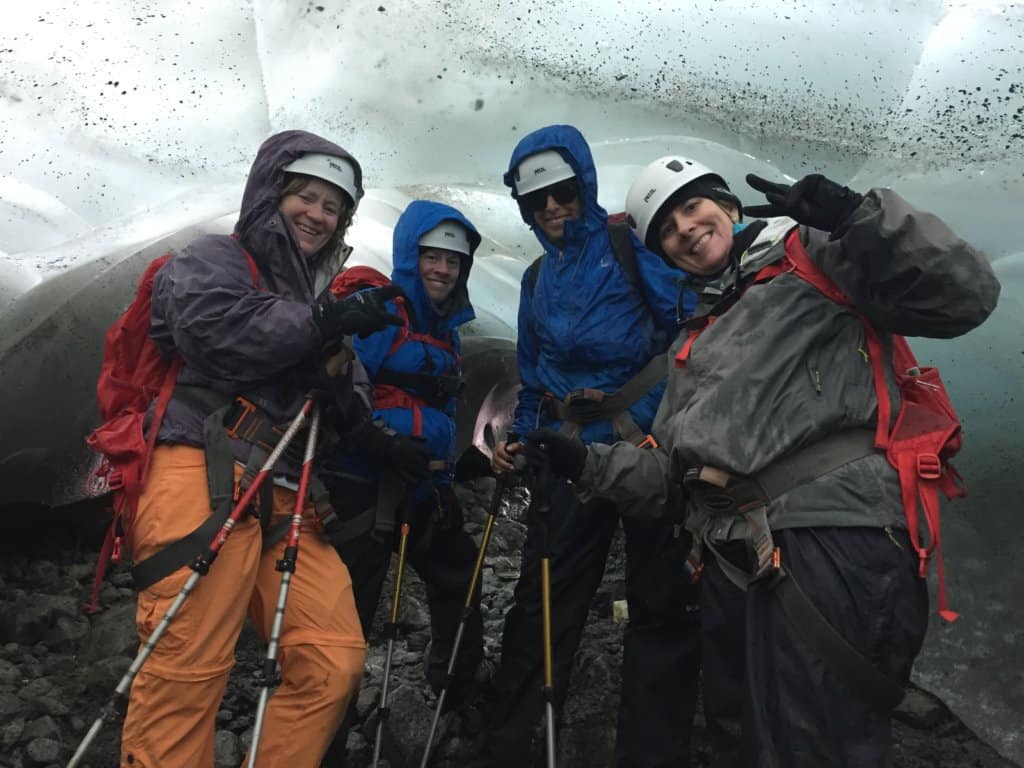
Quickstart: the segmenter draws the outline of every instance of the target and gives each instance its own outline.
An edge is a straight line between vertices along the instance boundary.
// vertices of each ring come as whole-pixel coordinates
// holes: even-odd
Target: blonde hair
[[[351,247],[346,244],[344,238],[348,228],[352,222],[355,210],[354,206],[350,205],[351,200],[348,194],[341,190],[343,208],[339,215],[337,227],[331,237],[321,250],[316,253],[308,262],[311,271],[315,274],[331,269],[331,275],[341,267],[351,251]],[[286,174],[285,181],[280,197],[282,200],[287,195],[300,193],[316,177],[300,174]]]
[[[723,211],[727,213],[734,223],[739,223],[742,217],[737,206],[731,202],[722,200],[717,200],[712,198],[712,201],[716,203]]]

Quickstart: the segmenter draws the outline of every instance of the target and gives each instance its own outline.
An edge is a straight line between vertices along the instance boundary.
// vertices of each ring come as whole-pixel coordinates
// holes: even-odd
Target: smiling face
[[[345,196],[337,187],[322,180],[310,177],[301,188],[282,197],[279,206],[282,213],[291,225],[301,252],[307,258],[314,256],[329,242],[337,229],[339,221],[345,210]]]
[[[419,264],[419,272],[428,296],[434,304],[441,304],[449,298],[457,285],[461,267],[462,255],[457,252],[439,248],[428,247],[420,249]]]
[[[733,243],[733,216],[717,202],[705,197],[686,198],[674,206],[657,224],[656,237],[664,255],[677,266],[692,274],[705,276],[715,274],[724,268]]]
[[[533,213],[534,223],[554,245],[561,246],[564,239],[565,222],[579,218],[582,212],[582,204],[574,178],[528,194],[532,197],[536,196],[538,202],[543,195],[544,206],[538,209],[534,207]],[[576,190],[571,199],[566,200],[569,188]],[[559,198],[567,201],[559,203]],[[567,192],[562,193],[563,187]]]

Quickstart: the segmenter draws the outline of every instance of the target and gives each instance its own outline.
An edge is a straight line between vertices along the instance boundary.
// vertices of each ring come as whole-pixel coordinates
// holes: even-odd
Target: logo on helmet
[[[657,190],[656,188],[651,188],[648,192],[643,198],[643,202],[645,203],[649,202],[650,198],[654,195]]]

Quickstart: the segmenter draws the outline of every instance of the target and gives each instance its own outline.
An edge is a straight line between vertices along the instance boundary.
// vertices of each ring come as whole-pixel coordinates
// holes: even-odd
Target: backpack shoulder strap
[[[629,227],[625,222],[611,222],[608,226],[608,233],[613,252],[631,287],[640,296],[651,315],[657,317],[657,313],[649,301],[640,273],[636,250],[633,244]]]
[[[528,279],[527,278],[526,284],[528,287],[528,295],[533,296],[539,276],[542,261],[544,258],[544,254],[540,254],[529,266],[526,271]]]

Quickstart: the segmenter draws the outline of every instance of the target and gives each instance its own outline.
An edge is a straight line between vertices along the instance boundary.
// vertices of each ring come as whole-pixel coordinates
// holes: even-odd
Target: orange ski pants
[[[263,553],[259,521],[248,515],[235,527],[206,575],[201,577],[134,680],[122,736],[121,768],[213,768],[215,720],[233,662],[235,644],[247,615],[265,640],[270,634],[282,576],[275,566],[287,542],[283,539]],[[290,584],[281,634],[279,657],[282,681],[270,697],[258,749],[259,767],[316,768],[340,723],[363,672],[365,644],[354,602],[349,572],[335,551],[319,534],[319,524],[307,506],[299,542],[299,554]],[[155,448],[149,478],[131,531],[133,555],[138,562],[195,529],[211,512],[203,450],[177,445]],[[136,619],[140,640],[144,643],[159,623],[193,571],[186,565],[139,594]],[[273,523],[293,514],[296,492],[274,487]]]

